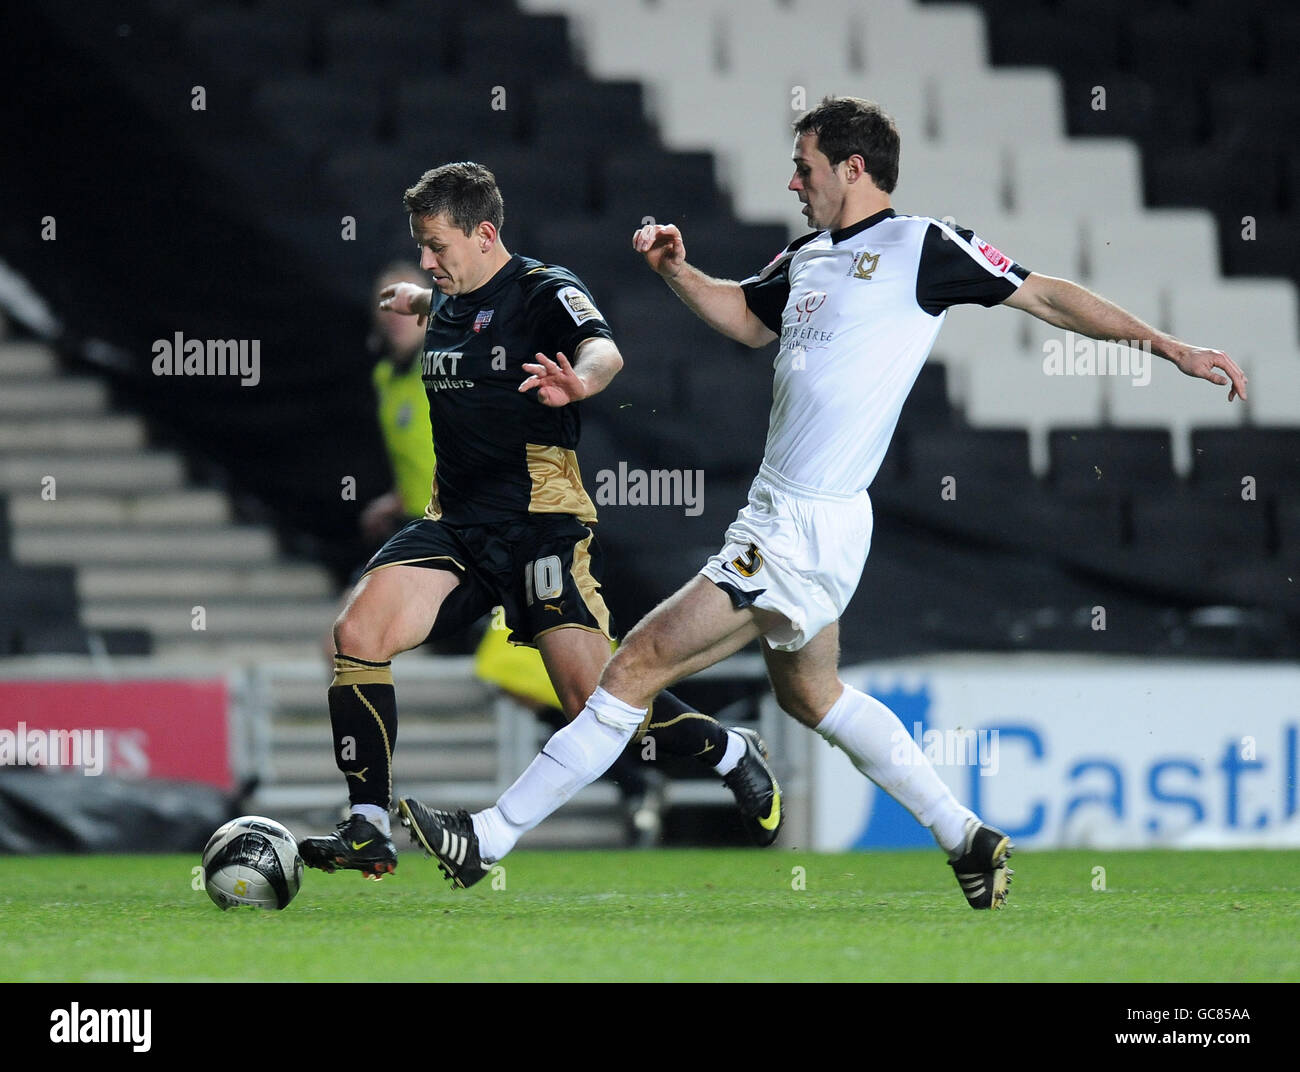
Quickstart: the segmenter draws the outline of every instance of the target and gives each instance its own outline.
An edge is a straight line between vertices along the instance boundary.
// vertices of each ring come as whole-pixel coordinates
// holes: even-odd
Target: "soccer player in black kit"
[[[430,170],[403,197],[432,289],[402,282],[382,290],[380,308],[429,319],[421,360],[438,457],[426,515],[402,528],[372,557],[334,626],[335,676],[328,695],[336,762],[348,783],[351,812],[334,833],[299,842],[305,864],[322,870],[353,869],[378,879],[397,867],[389,820],[397,714],[390,659],[436,635],[463,628],[500,603],[513,642],[537,646],[570,723],[546,747],[558,773],[612,747],[623,750],[629,728],[651,733],[663,754],[698,757],[731,788],[750,838],[763,846],[774,842],[783,818],[780,790],[756,732],[726,728],[664,691],[646,716],[630,708],[605,716],[628,724],[606,725],[582,711],[610,654],[612,627],[600,590],[600,557],[591,528],[597,512],[583,487],[575,451],[581,430],[577,402],[604,389],[624,364],[608,327],[583,283],[566,269],[510,253],[499,238],[505,209],[494,175],[484,165],[459,161]],[[475,883],[490,867],[472,851],[474,826],[468,813],[437,813],[444,844],[423,844],[420,822],[402,810],[415,839],[458,887]],[[508,795],[478,821],[510,824]]]

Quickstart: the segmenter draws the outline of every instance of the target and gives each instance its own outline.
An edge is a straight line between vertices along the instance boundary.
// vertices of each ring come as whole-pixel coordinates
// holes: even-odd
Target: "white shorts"
[[[764,464],[751,486],[748,502],[725,532],[725,545],[699,572],[727,592],[737,607],[752,606],[780,614],[786,622],[763,635],[767,643],[776,650],[795,651],[805,646],[822,629],[839,619],[857,587],[868,554],[873,526],[872,508],[866,490],[846,497],[793,486]]]

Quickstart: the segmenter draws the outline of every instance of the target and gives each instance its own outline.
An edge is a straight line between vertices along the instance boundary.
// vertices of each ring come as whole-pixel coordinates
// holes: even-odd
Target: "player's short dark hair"
[[[417,183],[405,191],[402,200],[408,212],[414,216],[429,217],[444,214],[466,234],[471,235],[480,222],[488,221],[499,231],[504,221],[504,204],[494,174],[486,167],[471,160],[444,164],[425,172]]]
[[[818,106],[793,123],[796,136],[809,133],[816,134],[818,148],[834,166],[855,154],[863,156],[866,171],[871,175],[877,187],[888,194],[897,186],[901,139],[893,119],[876,102],[856,97],[836,97],[826,96]]]

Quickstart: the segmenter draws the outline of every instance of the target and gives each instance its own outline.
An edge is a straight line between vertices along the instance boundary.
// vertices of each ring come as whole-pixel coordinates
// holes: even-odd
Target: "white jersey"
[[[889,208],[845,229],[808,234],[792,243],[763,270],[741,284],[751,311],[781,338],[775,361],[774,392],[763,468],[791,488],[849,497],[867,488],[881,465],[905,400],[929,353],[951,304],[999,305],[1019,287],[1029,272],[972,233],[931,218],[899,215]]]

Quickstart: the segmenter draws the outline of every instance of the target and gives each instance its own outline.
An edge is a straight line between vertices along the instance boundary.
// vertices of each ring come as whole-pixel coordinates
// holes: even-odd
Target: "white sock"
[[[382,831],[385,836],[391,836],[391,830],[389,816],[386,810],[376,805],[370,804],[351,805],[351,814],[360,816]]]
[[[746,749],[745,739],[733,730],[727,729],[727,747],[722,758],[714,768],[719,776],[725,776],[735,769],[740,760],[744,756]]]
[[[929,829],[941,847],[950,854],[963,846],[966,821],[975,814],[959,803],[894,713],[879,700],[847,686],[817,728],[818,732],[848,755],[857,769],[906,808],[921,824]]]
[[[509,852],[520,838],[608,769],[630,741],[646,715],[646,709],[633,708],[598,686],[577,718],[550,737],[543,750],[510,788],[499,798],[495,806],[472,816],[481,856],[486,863],[499,860]]]

